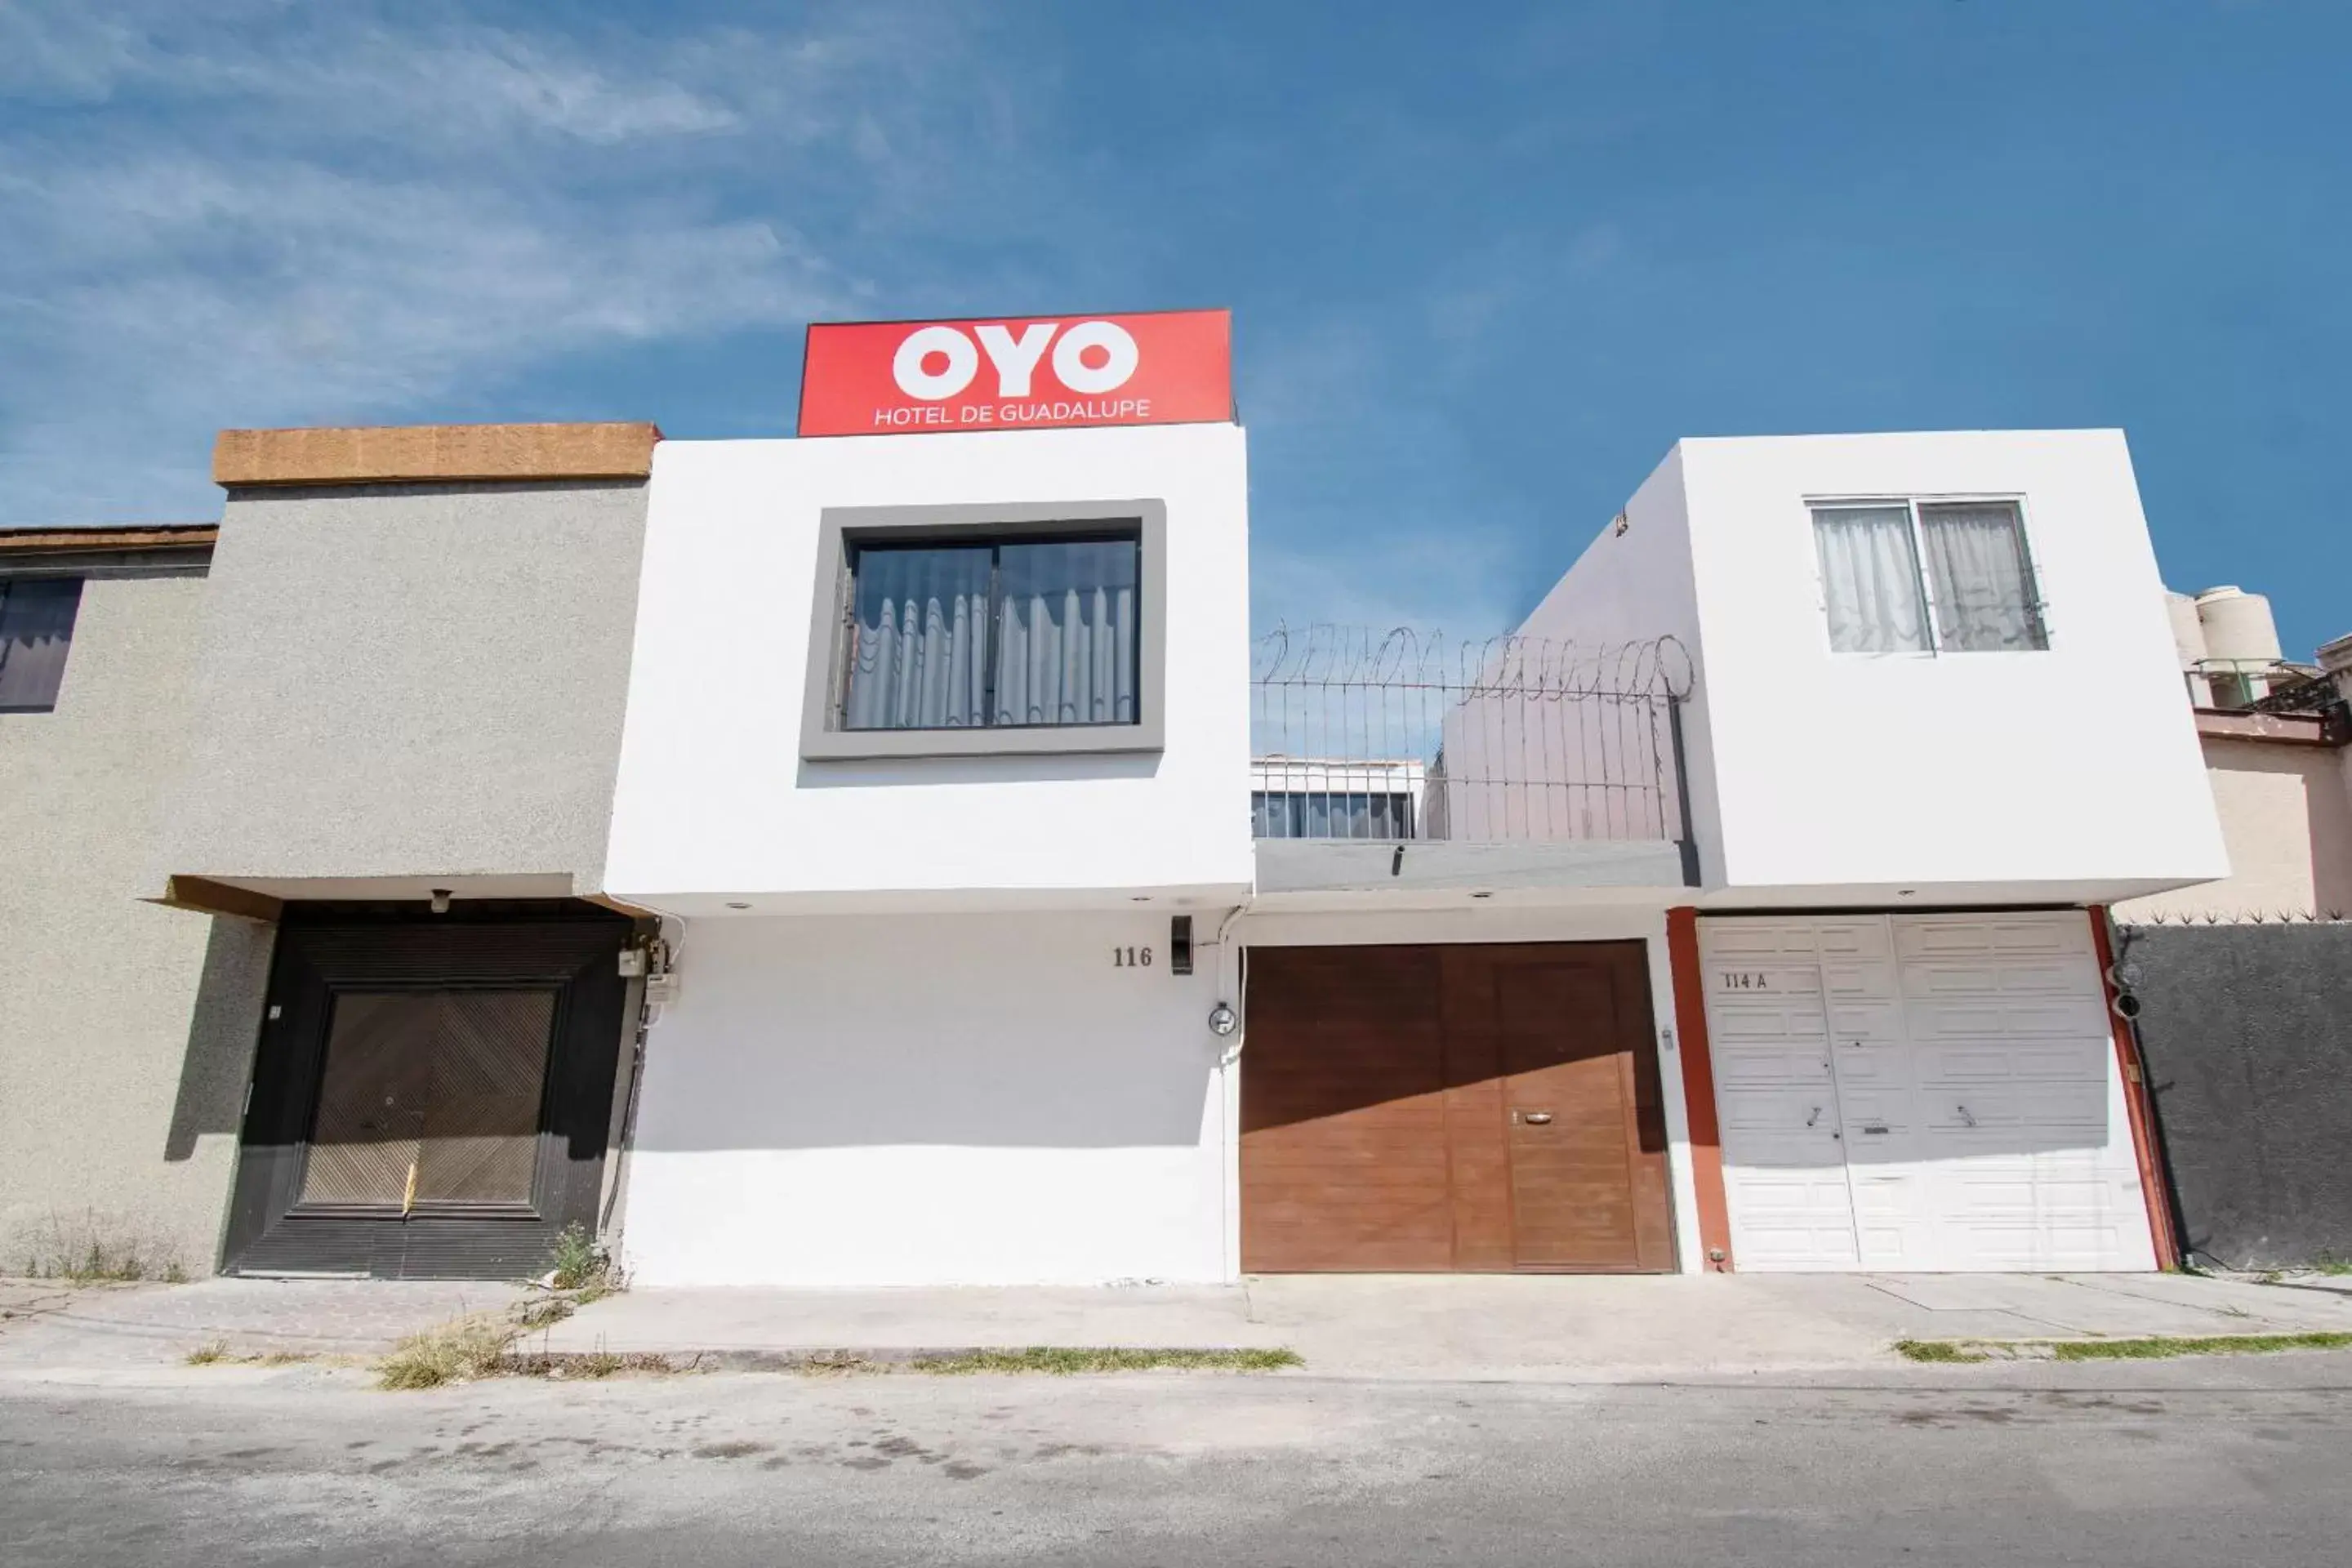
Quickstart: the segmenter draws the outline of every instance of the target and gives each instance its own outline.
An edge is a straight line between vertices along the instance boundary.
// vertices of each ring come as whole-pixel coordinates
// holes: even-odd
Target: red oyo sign
[[[1233,419],[1229,310],[1216,310],[913,322],[814,324],[808,329],[798,434],[809,437],[1225,421]]]

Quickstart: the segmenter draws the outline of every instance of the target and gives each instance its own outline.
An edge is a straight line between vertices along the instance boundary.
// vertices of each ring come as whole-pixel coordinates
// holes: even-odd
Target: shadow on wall
[[[1139,779],[1157,776],[1161,752],[1095,754],[1076,753],[1034,755],[799,762],[794,786],[801,789],[861,788]]]
[[[635,1146],[642,1151],[782,1150],[910,1145],[1048,1148],[1199,1147],[1222,1043],[1205,1028],[1217,979],[1205,955],[1195,975],[1113,964],[1113,947],[1165,942],[1165,918],[1086,917],[788,919],[706,922],[689,935],[681,956],[681,992],[650,1035]]]
[[[2314,778],[2306,792],[2313,863],[2315,912],[2340,917],[2352,917],[2352,752],[2337,751],[2332,753],[2334,779]]]
[[[2155,924],[2124,928],[2122,954],[2144,972],[2136,987],[2144,1007],[2138,1026],[2188,1247],[2206,1259],[2241,1268],[2270,1268],[2352,1259],[2352,1166],[2345,1160],[2345,1135],[2352,1118],[2352,922]]]
[[[244,1093],[254,1058],[277,929],[274,924],[228,916],[213,916],[163,1152],[167,1162],[184,1162],[194,1156],[200,1139],[207,1135],[236,1136],[241,1130]]]

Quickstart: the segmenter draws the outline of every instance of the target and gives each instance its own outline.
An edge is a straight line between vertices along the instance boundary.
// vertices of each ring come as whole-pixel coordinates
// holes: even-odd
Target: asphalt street
[[[562,1384],[517,1379],[425,1394],[378,1393],[357,1370],[195,1368],[116,1382],[0,1382],[0,1561],[16,1567],[152,1563],[908,1564],[1784,1563],[1789,1564],[2342,1564],[2352,1552],[2352,1355],[2306,1355],[2107,1366],[1927,1369],[1860,1380],[1618,1386],[1378,1383],[1211,1374],[1103,1377],[696,1376]]]

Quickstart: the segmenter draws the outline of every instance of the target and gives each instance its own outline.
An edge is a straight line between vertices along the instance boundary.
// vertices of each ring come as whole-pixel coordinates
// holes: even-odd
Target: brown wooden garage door
[[[1242,1262],[1245,1271],[1456,1270],[1658,1271],[1673,1267],[1663,1118],[1643,944],[1637,942],[1252,949],[1249,955],[1247,1034],[1242,1066]]]

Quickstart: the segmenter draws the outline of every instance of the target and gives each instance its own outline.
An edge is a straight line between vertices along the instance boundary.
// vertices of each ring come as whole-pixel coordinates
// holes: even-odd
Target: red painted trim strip
[[[1695,908],[1684,907],[1667,910],[1667,934],[1678,1050],[1680,1056],[1701,1244],[1710,1271],[1731,1272],[1733,1264],[1711,1049],[1706,1017],[1704,980],[1699,956]]]
[[[2125,1090],[2126,1109],[2158,1267],[2168,1271],[2178,1269],[2182,1262],[2178,1239],[2173,1232],[2168,1192],[2155,1158],[2150,1090],[2140,1073],[2129,1023],[2114,1010],[2116,990],[2110,977],[2114,963],[2107,908],[2095,905],[2087,910],[2105,1002]]]

